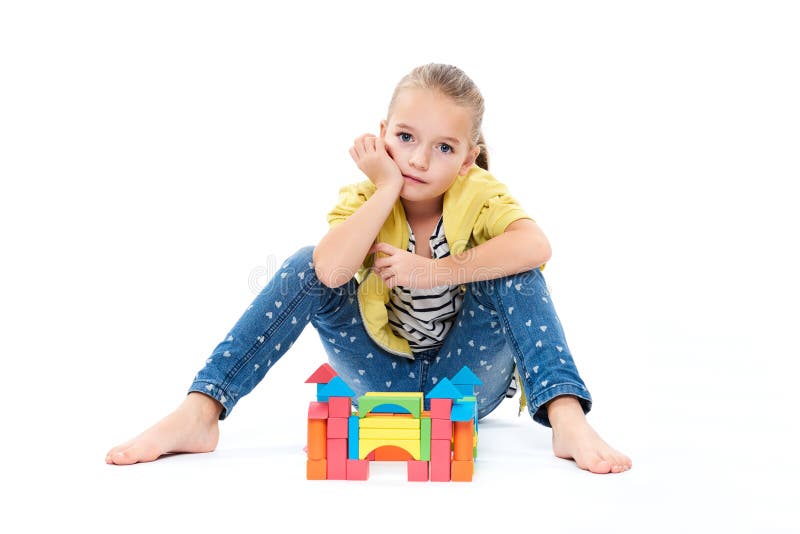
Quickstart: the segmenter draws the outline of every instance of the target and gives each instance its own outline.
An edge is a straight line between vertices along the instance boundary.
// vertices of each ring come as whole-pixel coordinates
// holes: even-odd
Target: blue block
[[[359,460],[359,417],[356,415],[351,415],[348,419],[348,459]]]
[[[389,413],[410,414],[409,410],[401,406],[394,404],[381,404],[383,405],[377,406],[370,411],[370,413]]]
[[[465,422],[475,418],[475,406],[476,406],[474,402],[466,402],[466,403],[454,405],[451,411],[451,421]]]
[[[320,402],[328,402],[330,396],[322,394],[322,389],[328,384],[319,384],[318,382],[317,387],[317,401]]]

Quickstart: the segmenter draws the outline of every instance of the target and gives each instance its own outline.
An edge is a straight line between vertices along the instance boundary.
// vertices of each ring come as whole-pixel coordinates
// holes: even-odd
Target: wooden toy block
[[[451,418],[454,422],[457,421],[465,422],[474,419],[477,414],[476,402],[472,401],[468,403],[456,403],[451,411]]]
[[[369,439],[365,439],[362,437],[359,443],[359,459],[364,459],[368,453],[380,447],[387,445],[394,445],[409,452],[414,460],[420,460],[420,443],[418,439],[414,440],[403,440],[393,439],[389,440],[381,439],[377,439],[373,440]],[[330,459],[330,448],[327,455]]]
[[[337,376],[336,371],[327,363],[321,365],[304,383],[309,383],[326,384],[335,377]]]
[[[451,466],[451,481],[457,481],[468,482],[472,480],[474,469],[474,463],[471,461],[465,461],[453,460]]]
[[[414,397],[402,396],[395,395],[391,396],[373,395],[363,395],[358,400],[359,412],[359,416],[363,418],[377,407],[388,404],[396,405],[413,414],[415,418],[419,418],[422,410],[422,399]]]
[[[452,399],[431,399],[430,402],[431,407],[430,414],[431,419],[450,419],[452,404]]]
[[[420,429],[420,419],[419,419],[381,415],[379,416],[369,416],[359,419],[359,429]]]
[[[372,452],[367,458],[369,460],[371,455],[373,461],[405,461],[414,460],[412,456],[408,451],[396,446],[389,445],[387,446],[382,446]]]
[[[410,398],[414,398],[422,400],[424,396],[422,392],[374,392],[366,392],[363,396],[372,397],[395,397]]]
[[[347,480],[368,480],[369,474],[369,461],[365,460],[358,460],[348,459],[346,465],[346,476]]]
[[[347,397],[330,397],[328,403],[328,416],[331,417],[348,418],[351,414],[351,398]]]
[[[329,407],[327,402],[321,402],[313,401],[309,403],[308,418],[311,419],[327,419],[329,415]]]
[[[453,456],[454,460],[469,461],[473,458],[473,448],[474,438],[473,440],[474,429],[472,421],[466,422],[454,422]]]
[[[309,459],[307,462],[307,480],[323,480],[327,479],[327,472],[326,461],[325,459],[317,460],[313,460]]]
[[[326,430],[327,424],[325,419],[308,419],[308,435],[307,450],[308,458],[314,460],[326,459],[327,434]]]
[[[348,459],[358,460],[359,427],[359,418],[355,415],[351,415],[348,419]]]
[[[420,419],[421,423],[421,431],[420,442],[421,446],[420,455],[420,460],[425,461],[429,461],[430,459],[431,426],[432,420],[428,418]]]
[[[366,458],[367,460],[372,461],[376,461],[376,456],[375,452],[377,451],[372,451]],[[356,455],[356,460],[358,457],[358,455]]]
[[[395,439],[408,440],[420,440],[420,429],[402,429],[366,428],[360,428],[359,433],[360,439],[368,439],[391,440]]]
[[[431,419],[431,439],[444,439],[449,440],[452,438],[453,430],[453,423],[448,419]]]
[[[333,439],[329,438],[327,441],[327,478],[330,480],[346,480],[347,446],[347,439]]]
[[[332,417],[327,420],[327,438],[348,438],[349,428],[348,430],[349,418]]]
[[[431,439],[430,481],[450,481],[451,459],[451,455],[450,440],[437,440]]]
[[[423,461],[409,460],[407,463],[407,475],[408,481],[429,481],[429,461]]]

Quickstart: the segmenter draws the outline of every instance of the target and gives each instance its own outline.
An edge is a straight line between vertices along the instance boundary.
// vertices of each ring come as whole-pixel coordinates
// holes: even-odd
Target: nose
[[[409,164],[416,169],[423,170],[427,170],[429,162],[427,152],[425,148],[419,145],[413,152],[409,161]]]

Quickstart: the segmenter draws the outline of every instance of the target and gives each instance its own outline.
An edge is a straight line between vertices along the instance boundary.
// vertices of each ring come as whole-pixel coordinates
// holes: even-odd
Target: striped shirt
[[[407,288],[398,285],[391,289],[389,301],[386,305],[389,323],[394,333],[408,340],[412,353],[416,353],[440,347],[448,333],[463,303],[463,293],[460,285],[449,286],[444,285],[429,289]],[[441,258],[451,255],[445,236],[441,216],[429,240],[432,258]],[[407,222],[409,230],[408,252],[415,253],[415,240],[411,226]]]

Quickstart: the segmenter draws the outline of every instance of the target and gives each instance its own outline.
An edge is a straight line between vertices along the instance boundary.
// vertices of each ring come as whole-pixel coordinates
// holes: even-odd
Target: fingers
[[[377,252],[392,253],[395,248],[387,243],[383,242],[378,242],[373,244],[370,248],[368,252]]]
[[[351,156],[353,155],[353,151],[355,151],[355,157],[361,158],[362,157],[369,152],[375,152],[375,142],[376,136],[373,134],[367,133],[355,138],[351,152]]]

